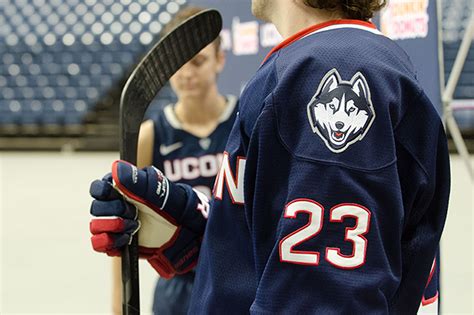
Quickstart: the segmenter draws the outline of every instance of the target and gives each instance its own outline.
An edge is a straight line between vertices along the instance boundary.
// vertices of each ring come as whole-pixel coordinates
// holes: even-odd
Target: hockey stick
[[[120,158],[133,164],[137,163],[137,155],[138,137],[140,126],[147,108],[161,88],[165,85],[172,75],[200,51],[218,37],[222,27],[222,18],[218,11],[212,9],[203,11],[189,18],[160,40],[145,56],[137,66],[126,83],[121,96],[120,107],[120,132],[121,136],[120,151]],[[122,250],[123,314],[139,314],[140,310],[139,295],[138,251],[138,235],[134,236],[131,244]]]

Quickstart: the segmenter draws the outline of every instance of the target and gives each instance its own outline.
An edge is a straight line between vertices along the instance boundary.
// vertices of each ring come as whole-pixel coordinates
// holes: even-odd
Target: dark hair
[[[378,11],[384,7],[387,1],[385,0],[304,0],[305,4],[314,8],[327,10],[332,11],[340,11],[344,16],[346,18],[361,20],[366,21],[373,17],[374,13]]]
[[[200,12],[205,10],[206,9],[201,7],[195,6],[186,6],[185,8],[181,10],[172,18],[170,22],[166,24],[160,34],[161,36],[162,37],[166,35],[172,31],[173,29],[186,20],[192,16]],[[220,49],[221,44],[221,40],[219,35],[213,42],[212,44],[214,44],[216,49],[216,53],[218,53]]]

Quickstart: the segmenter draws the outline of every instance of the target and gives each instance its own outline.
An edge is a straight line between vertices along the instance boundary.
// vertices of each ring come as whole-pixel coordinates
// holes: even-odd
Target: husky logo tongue
[[[344,151],[351,145],[358,141],[362,140],[370,128],[375,118],[375,112],[371,100],[370,89],[364,76],[359,72],[354,75],[350,81],[343,81],[336,69],[331,69],[324,77],[320,83],[316,93],[308,104],[307,109],[308,118],[312,129],[324,142],[327,147],[333,152],[340,153]]]

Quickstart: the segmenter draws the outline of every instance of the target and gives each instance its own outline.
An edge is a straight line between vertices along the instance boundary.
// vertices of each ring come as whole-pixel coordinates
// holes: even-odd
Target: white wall
[[[0,262],[1,266],[0,314],[105,314],[110,313],[110,259],[93,252],[90,245],[88,225],[90,218],[88,211],[91,199],[88,194],[89,183],[109,170],[111,162],[117,158],[117,154],[105,153],[70,154],[48,153],[0,153]],[[452,157],[453,180],[450,212],[442,245],[443,287],[443,300],[444,314],[472,314],[473,248],[473,184],[468,179],[462,163],[457,157]],[[141,263],[141,288],[142,310],[150,311],[152,290],[156,275],[145,263]]]
[[[59,314],[103,314],[110,313],[110,259],[91,250],[89,227],[89,209],[91,198],[87,193],[90,182],[108,172],[112,161],[117,158],[117,154],[100,154],[16,153],[0,153],[1,260],[1,299],[0,314],[28,313]],[[156,278],[154,272],[144,262],[141,266],[142,310],[150,310],[153,282]]]

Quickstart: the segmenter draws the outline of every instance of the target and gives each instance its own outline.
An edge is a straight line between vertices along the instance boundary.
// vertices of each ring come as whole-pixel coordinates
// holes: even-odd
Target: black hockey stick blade
[[[159,91],[169,80],[171,76],[205,47],[218,37],[222,28],[222,18],[218,11],[211,9],[201,12],[189,18],[160,40],[145,56],[137,66],[126,83],[121,96],[120,109],[120,158],[136,165],[139,129],[146,110]],[[138,238],[136,234],[131,244],[122,251],[123,310],[123,314],[139,314],[140,310],[139,295],[138,254]]]

